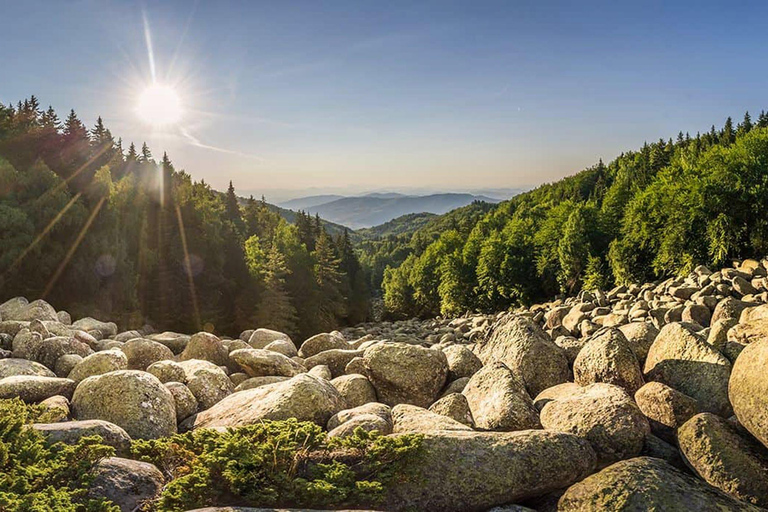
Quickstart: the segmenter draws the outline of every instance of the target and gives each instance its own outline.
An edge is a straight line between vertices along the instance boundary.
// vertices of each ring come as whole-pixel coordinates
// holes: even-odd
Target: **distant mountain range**
[[[379,225],[401,216],[414,213],[423,213],[442,214],[457,208],[465,206],[475,201],[498,203],[500,199],[486,196],[464,193],[444,193],[425,195],[408,195],[390,192],[384,192],[358,196],[318,195],[299,198],[279,203],[281,207],[293,210],[303,210],[313,214],[319,214],[323,219],[355,229],[366,228]]]

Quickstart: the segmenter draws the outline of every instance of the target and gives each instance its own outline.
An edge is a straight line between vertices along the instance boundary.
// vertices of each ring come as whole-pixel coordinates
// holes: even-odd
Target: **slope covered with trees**
[[[148,322],[158,329],[191,330],[207,329],[232,334],[251,327],[272,327],[301,337],[367,319],[369,291],[347,234],[329,235],[319,220],[299,212],[292,226],[263,201],[251,199],[240,205],[232,184],[224,195],[173,166],[167,154],[157,161],[145,143],[139,151],[133,143],[125,150],[99,119],[93,129],[87,129],[72,110],[63,123],[52,108],[42,111],[35,96],[13,107],[0,105],[0,289],[4,298],[19,295],[56,301],[78,316],[101,316],[119,319],[125,326],[138,327]]]
[[[384,305],[391,316],[398,317],[461,313],[467,310],[495,311],[520,303],[529,303],[559,293],[574,294],[580,290],[633,281],[641,281],[691,270],[697,263],[719,265],[731,258],[765,255],[768,247],[768,115],[762,113],[754,123],[748,113],[736,127],[730,117],[722,128],[693,136],[680,133],[675,140],[662,140],[623,154],[607,165],[602,162],[573,176],[520,195],[497,206],[469,227],[441,229],[438,238],[422,248],[411,243],[394,243],[385,250],[390,254],[408,254],[391,260],[383,276]],[[423,238],[419,230],[411,238]]]

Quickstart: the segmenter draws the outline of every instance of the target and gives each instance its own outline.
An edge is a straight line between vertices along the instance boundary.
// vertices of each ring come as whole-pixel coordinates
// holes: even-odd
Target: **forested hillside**
[[[461,313],[467,310],[495,311],[520,303],[529,303],[559,293],[574,294],[580,290],[633,281],[641,281],[690,270],[698,263],[719,265],[731,258],[764,255],[768,252],[768,115],[762,113],[754,124],[748,113],[736,127],[730,117],[722,128],[693,136],[680,133],[675,140],[662,140],[623,154],[607,165],[602,162],[573,176],[520,195],[498,206],[475,222],[437,231],[438,238],[424,247],[412,241],[425,239],[419,230],[408,240],[382,241],[377,252],[392,255],[382,281],[386,308],[391,316],[398,317]],[[380,265],[375,256],[367,258],[375,276]]]
[[[158,329],[193,330],[207,329],[231,335],[253,326],[275,328],[301,337],[367,319],[369,291],[347,234],[329,235],[318,219],[299,213],[294,226],[288,223],[266,203],[251,198],[241,207],[232,185],[224,195],[173,166],[168,154],[156,161],[146,143],[139,151],[132,142],[126,150],[100,120],[89,131],[72,110],[62,123],[53,109],[42,111],[35,96],[15,106],[0,106],[0,291],[4,298],[19,295],[53,301],[77,315],[116,318],[126,327],[138,327],[148,322]]]

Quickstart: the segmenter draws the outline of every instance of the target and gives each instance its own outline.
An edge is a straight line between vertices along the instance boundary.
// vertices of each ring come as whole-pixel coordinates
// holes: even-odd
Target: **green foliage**
[[[413,435],[390,438],[358,429],[353,436],[343,439],[327,439],[321,428],[312,423],[288,420],[262,423],[221,432],[206,430],[177,435],[165,439],[134,442],[132,449],[135,456],[158,466],[171,481],[165,488],[157,503],[158,510],[172,512],[207,506],[234,504],[268,507],[306,507],[373,506],[380,502],[387,487],[396,484],[399,470],[419,447],[421,438]]]
[[[43,297],[75,315],[110,318],[127,328],[137,328],[148,323],[161,330],[192,331],[205,329],[233,335],[252,327],[274,327],[301,338],[368,319],[370,288],[346,233],[342,229],[301,213],[293,215],[297,228],[291,229],[272,205],[251,198],[241,203],[231,182],[225,193],[217,192],[204,182],[196,182],[184,171],[175,169],[167,153],[157,162],[145,142],[138,151],[132,142],[126,154],[100,118],[89,131],[72,110],[62,125],[53,109],[43,112],[34,96],[15,108],[0,106],[0,247],[0,287],[7,296]]]
[[[763,256],[768,250],[768,115],[762,113],[756,125],[747,114],[736,128],[729,117],[724,128],[695,136],[679,134],[676,142],[663,140],[645,145],[638,151],[624,153],[608,164],[601,163],[552,184],[546,184],[489,209],[453,231],[449,219],[457,220],[455,212],[434,219],[406,239],[391,238],[380,241],[377,247],[363,241],[364,258],[374,276],[387,261],[383,277],[384,306],[390,316],[401,318],[417,315],[454,314],[469,310],[497,311],[518,304],[547,299],[559,291],[574,295],[581,290],[658,278],[688,271],[699,263],[718,265],[732,258]],[[442,236],[455,231],[460,241],[450,243]],[[436,235],[428,227],[441,225],[442,231]]]
[[[41,512],[53,510],[68,512],[117,512],[119,508],[106,501],[90,499],[87,494],[91,468],[99,459],[114,455],[114,448],[100,444],[101,438],[97,436],[81,438],[76,445],[67,445],[60,443],[49,445],[40,433],[25,427],[32,422],[44,420],[45,407],[25,405],[20,399],[0,400],[0,511]]]

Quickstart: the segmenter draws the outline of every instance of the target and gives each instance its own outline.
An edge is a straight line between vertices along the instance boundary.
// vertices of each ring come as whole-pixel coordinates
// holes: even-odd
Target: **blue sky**
[[[680,130],[696,133],[748,110],[755,115],[768,104],[767,2],[481,1],[273,1],[161,2],[0,0],[0,102],[9,103],[35,93],[44,105],[52,104],[63,116],[72,107],[89,126],[100,113],[114,134],[139,143],[146,140],[157,156],[166,149],[176,165],[222,190],[231,178],[240,192],[279,196],[288,188],[302,193],[407,188],[454,190],[532,185],[556,179],[653,139],[673,137]],[[149,20],[158,80],[176,86],[187,109],[181,124],[158,132],[140,122],[134,112],[137,96],[151,80],[142,16]]]

